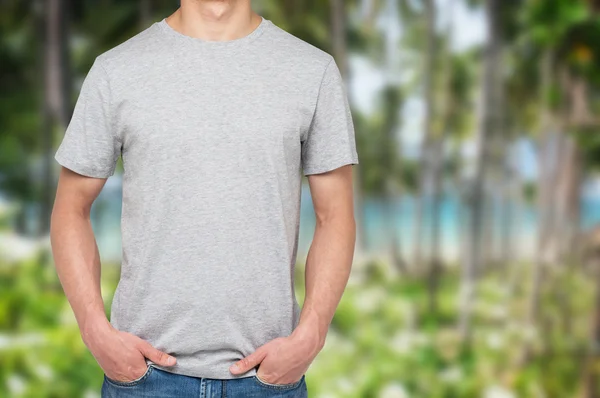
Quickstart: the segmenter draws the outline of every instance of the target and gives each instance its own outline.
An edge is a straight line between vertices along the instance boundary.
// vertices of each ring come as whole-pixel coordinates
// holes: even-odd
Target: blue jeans
[[[135,398],[139,397],[150,398],[258,398],[282,397],[280,398],[307,398],[307,389],[304,375],[298,382],[287,385],[275,385],[264,382],[255,376],[228,380],[211,379],[191,377],[167,372],[150,365],[143,376],[131,382],[120,382],[111,380],[105,376],[102,388],[102,398]]]

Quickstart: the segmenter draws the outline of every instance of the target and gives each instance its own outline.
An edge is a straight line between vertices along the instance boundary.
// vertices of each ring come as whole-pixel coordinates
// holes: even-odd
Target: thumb
[[[236,375],[244,373],[259,365],[263,361],[266,356],[266,350],[262,347],[261,347],[248,356],[240,360],[231,366],[229,369],[232,374]]]
[[[175,357],[171,356],[166,353],[159,350],[154,347],[149,343],[145,341],[143,341],[140,347],[140,351],[144,357],[148,358],[153,362],[159,365],[164,366],[172,366],[176,364],[176,360]]]

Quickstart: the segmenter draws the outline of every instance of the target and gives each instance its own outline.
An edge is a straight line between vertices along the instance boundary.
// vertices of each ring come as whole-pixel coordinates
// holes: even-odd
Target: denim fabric
[[[223,380],[191,377],[167,372],[150,365],[146,373],[137,380],[125,383],[111,380],[105,376],[102,388],[102,398],[192,398],[268,398],[272,397],[291,398],[306,398],[308,394],[304,375],[298,382],[288,385],[274,385],[262,381],[255,376]]]

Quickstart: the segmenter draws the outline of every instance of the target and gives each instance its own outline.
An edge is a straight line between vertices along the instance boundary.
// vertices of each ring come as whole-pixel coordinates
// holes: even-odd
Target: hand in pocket
[[[111,326],[105,330],[90,334],[86,344],[102,369],[109,379],[121,382],[128,382],[133,381],[143,376],[147,370],[146,358],[159,365],[164,366],[173,366],[176,362],[175,358],[155,348],[149,343],[134,335],[126,332],[118,331]]]

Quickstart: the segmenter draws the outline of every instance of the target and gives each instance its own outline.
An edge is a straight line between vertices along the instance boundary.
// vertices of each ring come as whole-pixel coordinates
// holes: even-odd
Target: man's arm
[[[90,209],[105,183],[107,179],[85,177],[62,167],[51,222],[51,236],[52,248],[58,275],[68,300],[73,310],[80,329],[83,340],[109,378],[121,381],[134,380],[146,371],[145,357],[164,366],[170,366],[175,363],[175,359],[153,348],[150,344],[131,334],[120,332],[113,328],[106,318],[100,287],[101,268],[99,255],[90,220]]]
[[[314,237],[307,259],[306,270],[306,294],[298,326],[289,337],[276,339],[266,344],[250,355],[232,366],[231,372],[239,375],[259,365],[258,378],[273,384],[288,384],[299,380],[324,345],[327,332],[348,280],[353,257],[356,232],[353,207],[352,168],[348,165],[326,173],[308,176],[317,222]]]
[[[317,221],[313,241],[308,254],[305,273],[306,294],[297,330],[301,329],[304,334],[313,337],[319,351],[324,344],[328,329],[347,283],[351,268],[354,251],[356,231],[354,216],[351,166],[345,166],[330,173],[313,175],[308,177]]]

